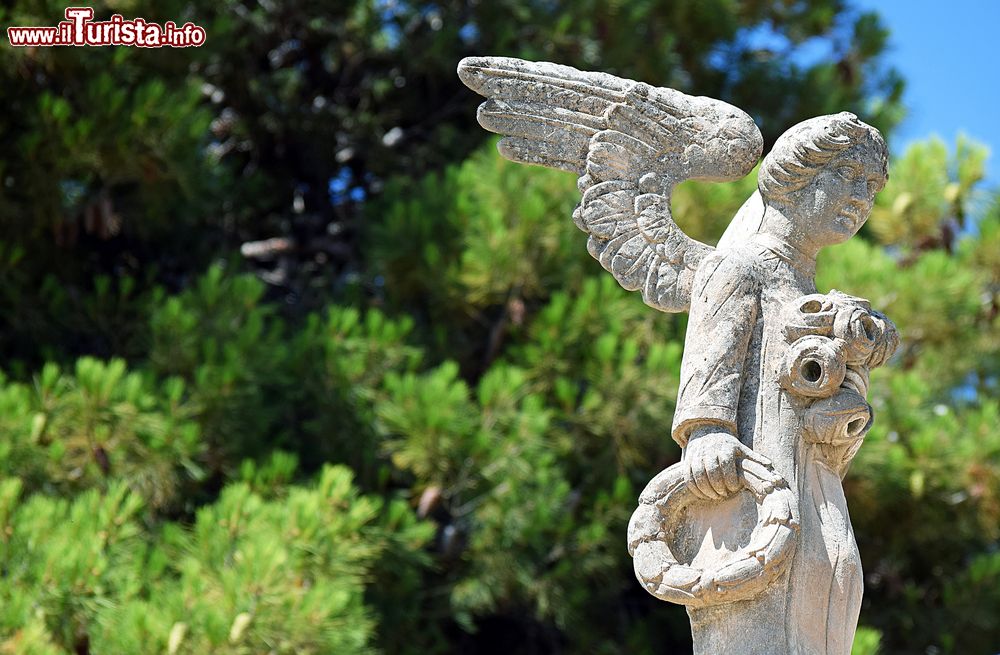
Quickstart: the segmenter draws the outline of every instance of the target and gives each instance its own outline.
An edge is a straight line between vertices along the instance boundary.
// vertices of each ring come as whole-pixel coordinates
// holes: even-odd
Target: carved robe
[[[756,598],[702,608],[689,608],[696,655],[850,654],[862,596],[861,564],[841,483],[842,462],[827,461],[824,450],[803,440],[803,416],[807,402],[780,387],[781,366],[789,347],[783,333],[782,308],[801,296],[815,293],[815,261],[766,234],[755,234],[743,245],[714,252],[703,261],[694,279],[673,436],[683,448],[694,428],[704,427],[733,434],[744,444],[768,458],[796,495],[801,523],[797,547],[789,570]],[[757,512],[748,494],[741,493],[722,501],[703,502],[691,508],[681,541],[696,566],[734,551],[745,543],[750,526],[745,517]]]

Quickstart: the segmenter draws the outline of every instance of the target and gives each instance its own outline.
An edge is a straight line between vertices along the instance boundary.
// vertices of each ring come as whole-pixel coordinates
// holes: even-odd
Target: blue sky
[[[877,10],[892,33],[886,60],[900,71],[906,81],[904,101],[909,113],[895,135],[893,149],[899,151],[909,143],[936,133],[950,145],[961,132],[990,147],[991,155],[987,165],[989,183],[993,186],[1000,184],[1000,0],[950,0],[946,2],[926,0],[856,0],[858,8]]]

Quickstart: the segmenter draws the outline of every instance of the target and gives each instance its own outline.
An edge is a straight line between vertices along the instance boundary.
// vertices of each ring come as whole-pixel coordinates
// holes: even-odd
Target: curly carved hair
[[[786,200],[790,194],[807,186],[822,168],[841,153],[853,146],[867,141],[880,157],[883,176],[887,179],[888,152],[886,143],[878,130],[860,121],[854,113],[842,112],[837,114],[817,117],[802,122],[789,129],[776,142],[774,147],[761,163],[758,175],[758,188],[765,201]]]

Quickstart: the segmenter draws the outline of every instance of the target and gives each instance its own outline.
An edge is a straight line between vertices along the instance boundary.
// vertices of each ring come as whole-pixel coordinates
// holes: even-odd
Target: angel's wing
[[[641,290],[645,303],[664,312],[685,311],[689,308],[692,279],[700,261],[713,249],[686,236],[672,219],[669,202],[673,187],[685,179],[728,180],[743,177],[756,164],[762,149],[762,136],[750,117],[733,106],[714,99],[689,96],[673,89],[659,88],[601,73],[583,72],[567,66],[499,57],[475,57],[461,60],[457,71],[464,84],[489,99],[479,107],[478,120],[485,129],[504,135],[497,146],[503,156],[515,161],[546,166],[578,173],[582,199],[573,215],[576,225],[589,234],[588,250],[627,290]]]

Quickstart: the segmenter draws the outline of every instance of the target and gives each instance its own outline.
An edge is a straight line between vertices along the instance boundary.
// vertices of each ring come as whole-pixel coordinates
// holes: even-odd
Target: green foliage
[[[510,357],[494,363],[471,390],[458,376],[458,368],[449,362],[429,371],[387,376],[377,411],[385,451],[395,465],[413,476],[413,488],[421,494],[420,509],[440,521],[439,549],[451,589],[451,608],[459,622],[471,629],[483,615],[525,611],[560,628],[574,627],[581,647],[611,649],[613,641],[602,629],[586,630],[581,626],[628,588],[630,564],[620,542],[636,491],[653,472],[648,457],[665,466],[679,455],[668,433],[680,361],[680,343],[664,343],[662,334],[677,329],[669,319],[653,315],[606,276],[583,279],[578,295],[559,292],[522,328],[511,331]]]
[[[375,616],[365,602],[364,590],[384,554],[393,552],[393,568],[405,577],[407,564],[429,536],[427,526],[402,517],[398,503],[387,506],[381,499],[359,495],[346,467],[323,468],[315,485],[289,487],[281,500],[267,501],[240,482],[227,487],[216,503],[201,508],[191,529],[167,523],[155,533],[147,533],[139,520],[142,498],[117,481],[102,492],[92,489],[69,501],[38,494],[19,499],[20,479],[10,478],[0,486],[0,515],[4,531],[2,551],[6,580],[0,624],[0,647],[21,652],[69,653],[93,648],[94,652],[249,653],[265,649],[277,653],[370,653],[376,625]]]
[[[224,277],[222,268],[214,267],[181,295],[158,301],[150,319],[152,344],[149,355],[150,363],[159,373],[179,377],[194,387],[207,441],[218,447],[246,453],[249,444],[280,442],[280,436],[275,434],[281,421],[280,407],[263,401],[267,395],[280,392],[290,371],[283,371],[281,364],[290,358],[272,307],[261,303],[265,285],[250,276]]]
[[[581,461],[581,469],[618,476],[650,461],[660,463],[678,456],[668,435],[679,376],[681,350],[676,319],[649,312],[633,294],[623,291],[608,275],[586,279],[579,294],[556,293],[512,349],[512,359],[529,370],[537,387],[557,411],[558,425],[567,431],[567,449],[583,458],[596,457],[601,461]],[[613,482],[613,478],[603,478],[602,488]],[[634,483],[641,484],[640,478],[648,471],[642,470]]]
[[[0,618],[0,635],[4,648],[24,652],[65,653],[88,645],[90,638],[89,623],[100,613],[136,596],[149,572],[145,564],[138,515],[142,506],[141,497],[129,491],[125,483],[113,482],[103,493],[93,488],[73,499],[51,498],[38,494],[20,499],[21,482],[17,477],[4,480],[0,489],[4,535],[2,542],[5,580],[2,591],[2,614]]]
[[[373,272],[380,277],[386,303],[419,316],[429,328],[430,344],[435,355],[456,357],[461,361],[480,359],[479,373],[497,355],[507,332],[524,321],[524,312],[534,310],[568,279],[574,289],[585,274],[601,269],[581,247],[582,235],[573,228],[569,216],[579,196],[571,174],[519,165],[503,160],[490,148],[480,151],[463,163],[414,181],[404,177],[388,185],[382,201],[372,203],[368,214],[372,224],[367,238]]]
[[[683,182],[675,190],[671,204],[673,213],[678,224],[688,235],[706,243],[715,244],[728,226],[731,220],[743,204],[757,189],[757,166],[749,174],[740,180],[724,184],[692,181]]]
[[[163,237],[179,206],[197,204],[197,196],[213,178],[213,171],[201,152],[213,113],[200,103],[199,81],[186,75],[185,57],[166,48],[154,58],[140,48],[96,48],[83,58],[70,48],[8,48],[0,64],[6,110],[0,129],[10,139],[0,169],[0,175],[6,180],[3,202],[11,219],[4,227],[8,235],[52,233],[58,245],[69,246],[88,236],[103,240],[122,234]],[[52,25],[63,19],[64,3],[48,1],[10,3],[0,14],[5,25]],[[159,15],[179,16],[185,2],[159,2],[156,10],[142,15],[155,21]],[[98,2],[93,6],[98,17],[110,16],[117,3]]]
[[[384,427],[392,437],[385,442],[394,462],[414,475],[416,489],[423,489],[421,503],[435,499],[427,509],[443,523],[438,543],[443,563],[449,568],[450,604],[457,620],[471,630],[479,616],[522,608],[561,627],[580,624],[603,585],[621,586],[616,577],[621,561],[620,536],[612,527],[623,527],[628,515],[624,504],[634,491],[626,479],[619,480],[611,494],[587,479],[572,479],[560,460],[573,460],[570,442],[554,438],[553,412],[545,407],[542,397],[530,391],[532,384],[526,371],[504,364],[495,364],[480,381],[474,395],[455,376],[455,366],[446,364],[425,374],[387,381],[389,396],[378,408]]]
[[[112,481],[121,480],[151,508],[161,510],[183,501],[178,497],[185,481],[198,480],[202,474],[199,462],[202,453],[199,426],[193,419],[193,410],[185,398],[185,387],[179,379],[170,379],[161,385],[137,372],[128,373],[122,360],[103,362],[86,357],[77,362],[74,375],[65,374],[54,364],[47,365],[31,385],[8,382],[0,387],[0,468],[5,476],[18,476],[30,491],[42,489],[70,495],[83,489],[104,488]]]
[[[189,57],[178,49],[88,48],[86,57],[76,48],[9,48],[0,56],[0,98],[5,109],[0,121],[0,135],[5,145],[0,164],[3,193],[0,199],[0,249],[17,257],[17,266],[0,291],[4,304],[23,308],[0,317],[0,342],[7,357],[38,368],[45,359],[69,364],[77,355],[134,356],[139,350],[135,325],[144,322],[140,302],[155,279],[176,284],[178,272],[190,267],[199,271],[219,241],[221,195],[232,186],[228,170],[206,156],[214,110],[203,102],[200,79],[189,75]],[[6,3],[0,12],[4,25],[53,25],[64,18],[65,3],[46,0]],[[116,11],[136,11],[149,20],[177,19],[189,3],[171,0],[144,7],[114,2],[94,2],[95,15],[105,19]],[[194,227],[201,229],[201,237],[191,237]],[[19,302],[30,295],[32,303]]]
[[[227,487],[217,502],[200,510],[191,532],[165,531],[163,556],[170,566],[158,584],[153,584],[135,612],[117,612],[99,619],[105,641],[128,653],[154,646],[157,651],[168,650],[171,633],[183,631],[172,653],[247,653],[267,649],[280,653],[366,653],[374,635],[374,618],[364,602],[364,587],[379,556],[391,544],[400,548],[408,539],[416,547],[426,538],[426,529],[415,524],[397,526],[398,533],[388,540],[378,524],[383,502],[375,498],[359,496],[351,481],[351,473],[343,468],[324,468],[314,487],[292,487],[281,501],[265,501],[242,483]]]
[[[949,156],[945,143],[937,138],[911,146],[903,156],[894,161],[887,186],[879,195],[869,223],[870,228],[882,243],[917,249],[942,248],[950,251],[957,237],[967,226],[967,219],[977,198],[974,190],[985,174],[984,164],[988,154],[988,150],[964,137],[959,137],[954,154]]]
[[[859,626],[857,630],[852,648],[851,655],[878,655],[881,636],[877,630],[863,626]]]
[[[412,472],[419,480],[438,484],[443,477],[455,478],[466,450],[460,448],[461,442],[474,431],[475,409],[468,400],[468,390],[464,383],[456,379],[457,367],[450,361],[435,370],[420,376],[411,373],[401,376],[391,374],[386,381],[386,400],[378,405],[377,415],[385,431],[401,437],[386,439],[384,446],[398,469]]]
[[[881,625],[889,643],[899,642],[901,634],[889,626],[900,626],[914,643],[942,643],[960,652],[972,652],[990,647],[991,635],[980,613],[965,613],[966,603],[955,601],[970,560],[986,555],[997,539],[1000,504],[1000,443],[996,431],[1000,408],[995,398],[969,407],[957,406],[936,395],[913,373],[893,372],[889,378],[874,381],[882,390],[873,402],[879,417],[849,477],[852,512],[867,571],[866,601],[884,609],[869,613],[869,622]],[[891,520],[893,531],[878,529]],[[956,648],[955,637],[966,647]]]
[[[213,267],[184,293],[162,300],[151,316],[152,346],[148,361],[157,374],[181,377],[192,389],[205,439],[217,455],[212,461],[220,468],[243,457],[265,455],[276,447],[329,460],[351,462],[369,483],[374,475],[376,447],[371,438],[359,440],[359,435],[369,433],[375,391],[388,371],[407,371],[419,362],[420,352],[404,342],[412,324],[407,320],[391,321],[375,310],[362,315],[354,308],[331,307],[324,317],[310,315],[294,333],[270,303],[263,302],[264,284],[250,275],[227,276],[221,267]]]

